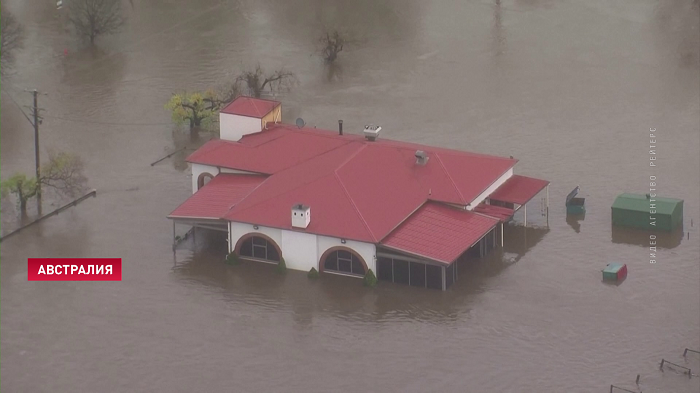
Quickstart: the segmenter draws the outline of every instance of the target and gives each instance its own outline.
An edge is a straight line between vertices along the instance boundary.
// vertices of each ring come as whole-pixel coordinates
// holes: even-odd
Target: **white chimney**
[[[375,141],[378,137],[381,130],[381,126],[367,125],[364,128],[364,135],[368,141]]]
[[[310,222],[310,207],[302,204],[297,204],[292,207],[292,227],[306,229]]]

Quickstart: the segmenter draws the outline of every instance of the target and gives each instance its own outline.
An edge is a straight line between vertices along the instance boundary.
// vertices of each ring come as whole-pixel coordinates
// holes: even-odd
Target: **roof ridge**
[[[222,218],[226,215],[230,213],[233,208],[243,202],[254,192],[267,181],[272,176],[268,175],[266,176],[265,176],[264,180],[259,183],[252,189],[242,198],[240,200],[238,203],[235,203],[229,207],[229,208]],[[238,176],[247,176],[245,175],[237,174],[233,174],[231,175]]]
[[[389,230],[386,234],[379,242],[380,243],[386,239],[388,237],[401,226],[409,219],[419,210],[429,202],[432,200],[428,199],[424,201],[416,208],[409,214],[405,217],[395,226]]]
[[[362,151],[368,146],[364,144],[361,144],[360,148],[355,151],[334,170],[334,172],[337,176],[339,170],[345,166],[348,162],[354,158]],[[340,146],[344,146],[350,143],[347,143]]]
[[[355,211],[375,243],[378,243],[379,241],[371,229],[352,198],[336,170],[333,174],[336,179],[341,187],[352,206]]]
[[[459,189],[456,184],[440,157],[440,153],[436,152],[434,153],[438,161],[444,172],[455,189],[459,197],[464,204],[468,203]]]
[[[311,157],[303,161],[282,169],[268,176],[261,184],[261,185],[274,176],[281,174],[296,167],[305,163],[310,160],[317,159],[333,151],[342,147],[346,146],[348,144],[342,144],[324,152],[319,155]],[[287,193],[315,182],[321,179],[331,175],[333,173],[328,173],[321,176],[315,178],[307,182],[285,191],[260,201],[252,205],[247,208],[243,209],[243,211],[256,206],[280,195],[284,193]]]

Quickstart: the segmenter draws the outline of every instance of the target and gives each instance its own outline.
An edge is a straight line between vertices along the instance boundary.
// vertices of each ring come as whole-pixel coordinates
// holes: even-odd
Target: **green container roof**
[[[655,203],[657,214],[666,214],[671,215],[676,206],[683,203],[683,200],[679,199],[659,197],[658,196],[654,198],[654,202],[650,202],[650,199],[647,199],[646,195],[633,194],[629,193],[623,193],[617,197],[612,206],[613,209],[619,209],[646,212],[648,213],[650,209],[650,203]]]
[[[603,271],[603,272],[610,273],[616,273],[625,265],[618,263],[609,263]]]

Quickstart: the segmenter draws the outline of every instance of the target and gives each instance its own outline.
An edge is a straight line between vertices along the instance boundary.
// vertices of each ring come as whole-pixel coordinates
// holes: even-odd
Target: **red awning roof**
[[[477,213],[485,214],[486,215],[497,219],[501,222],[505,222],[513,216],[514,210],[509,208],[492,205],[488,205],[483,203],[477,206],[473,211]]]
[[[219,174],[171,213],[167,218],[177,218],[220,219],[236,204],[242,200],[266,179],[267,177],[259,176],[228,174]]]
[[[381,241],[381,244],[390,248],[446,264],[450,264],[454,261],[465,251],[477,242],[494,227],[498,224],[498,220],[471,212],[446,206],[435,202],[428,202],[411,215],[408,219]]]
[[[280,102],[269,100],[253,98],[244,96],[240,96],[221,110],[221,113],[237,115],[258,118],[263,118],[275,108],[280,105]]]
[[[514,175],[490,195],[490,199],[510,203],[515,203],[521,205],[525,204],[549,184],[548,181],[518,175]]]

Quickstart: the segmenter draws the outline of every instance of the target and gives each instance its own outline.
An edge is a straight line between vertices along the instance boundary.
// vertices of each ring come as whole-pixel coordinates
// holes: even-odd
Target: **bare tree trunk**
[[[25,199],[20,197],[20,212],[22,217],[26,217],[27,215],[27,200]]]
[[[193,142],[198,140],[199,138],[199,132],[200,128],[197,126],[196,126],[190,130],[190,138]]]

